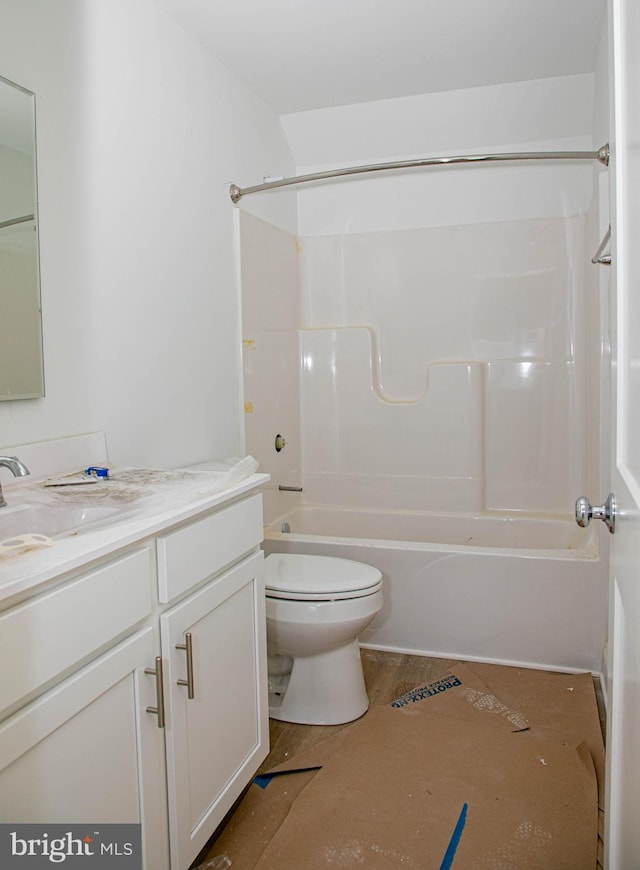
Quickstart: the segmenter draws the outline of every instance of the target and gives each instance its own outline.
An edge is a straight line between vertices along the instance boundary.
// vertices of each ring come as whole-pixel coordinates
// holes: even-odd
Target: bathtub
[[[363,646],[405,653],[569,671],[602,672],[607,623],[608,591],[603,551],[608,543],[595,523],[587,530],[579,528],[572,518],[539,514],[509,513],[451,514],[370,510],[307,504],[279,516],[265,526],[264,553],[285,552],[340,556],[374,565],[383,573],[385,604],[380,614],[360,639]]]

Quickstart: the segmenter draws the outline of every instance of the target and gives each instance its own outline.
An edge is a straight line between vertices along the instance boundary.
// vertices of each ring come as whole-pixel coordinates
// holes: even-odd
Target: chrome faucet
[[[29,470],[16,456],[0,456],[0,466],[3,466],[9,469],[15,477],[22,477],[30,474]],[[2,492],[2,488],[0,483],[0,508],[4,507],[7,503]]]

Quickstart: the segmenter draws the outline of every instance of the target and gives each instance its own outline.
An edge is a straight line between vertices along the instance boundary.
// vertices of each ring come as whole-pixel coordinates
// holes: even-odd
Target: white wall
[[[358,165],[428,156],[537,150],[589,150],[603,143],[592,141],[594,75],[587,74],[419,96],[287,115],[282,121],[295,158],[298,174],[339,166]],[[532,163],[443,167],[360,176],[299,188],[299,234],[304,236],[327,235],[419,227],[570,216],[587,210],[591,198],[592,163]]]
[[[294,165],[278,118],[150,0],[0,0],[0,74],[37,93],[38,171],[46,398],[0,404],[2,443],[25,443],[95,430],[106,431],[111,460],[121,464],[175,465],[237,454],[242,445],[240,428],[239,313],[234,274],[233,208],[228,197],[229,182],[246,183],[265,174],[291,174]],[[281,226],[295,227],[295,202],[293,194],[250,202],[247,208]]]

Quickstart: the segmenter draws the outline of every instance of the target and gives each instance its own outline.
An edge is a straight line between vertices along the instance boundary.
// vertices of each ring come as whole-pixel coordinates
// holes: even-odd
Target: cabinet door
[[[162,648],[166,671],[167,714],[166,737],[172,867],[187,868],[203,847],[263,760],[268,750],[268,726],[265,607],[263,577],[263,556],[260,552],[243,561],[161,616]],[[191,635],[192,656],[193,699],[188,696],[187,651],[178,647],[186,646],[186,633]]]
[[[157,635],[151,627],[137,633],[0,724],[0,821],[20,823],[78,823],[96,826],[109,823],[142,823],[144,867],[150,870],[162,870],[169,867],[163,731],[158,728],[156,716],[145,711],[147,706],[156,706],[155,679],[144,673],[145,667],[153,667]]]

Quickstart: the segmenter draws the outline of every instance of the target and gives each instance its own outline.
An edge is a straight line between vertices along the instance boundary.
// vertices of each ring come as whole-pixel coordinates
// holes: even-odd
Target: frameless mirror
[[[35,94],[0,76],[0,322],[2,329],[0,336],[0,400],[36,398],[44,395],[44,385],[38,243],[35,121]]]

